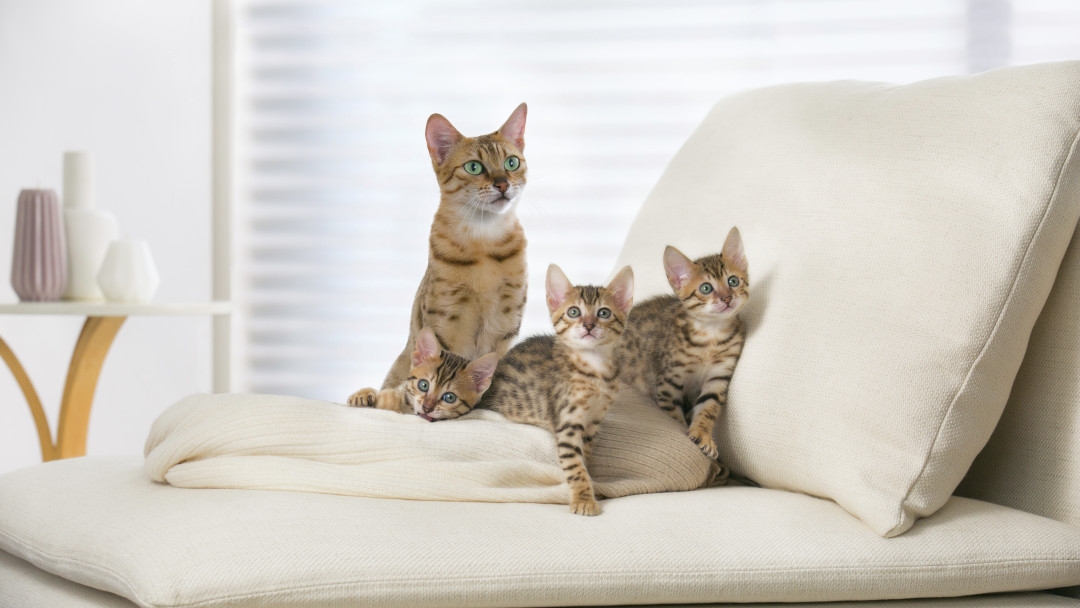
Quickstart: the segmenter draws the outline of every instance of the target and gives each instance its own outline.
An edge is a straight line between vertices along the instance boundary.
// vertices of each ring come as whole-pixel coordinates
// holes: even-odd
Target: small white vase
[[[160,282],[158,273],[147,243],[143,240],[127,239],[118,239],[110,244],[98,274],[98,283],[107,301],[127,303],[146,303],[150,301]]]

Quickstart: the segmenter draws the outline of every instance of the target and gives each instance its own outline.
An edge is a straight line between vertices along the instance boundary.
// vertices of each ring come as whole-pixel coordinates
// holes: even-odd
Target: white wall
[[[30,187],[61,188],[61,162],[63,150],[92,150],[97,164],[97,205],[116,214],[123,234],[149,240],[162,279],[156,302],[204,301],[210,298],[210,0],[0,0],[0,302],[17,301],[9,280],[16,199],[20,189]],[[122,327],[103,366],[90,423],[88,454],[140,454],[150,424],[162,410],[189,393],[211,390],[210,320],[199,317],[130,317]],[[0,316],[0,335],[20,358],[45,405],[54,432],[66,370],[82,321],[81,317]],[[41,458],[35,430],[26,402],[6,367],[0,364],[0,473],[37,463]]]

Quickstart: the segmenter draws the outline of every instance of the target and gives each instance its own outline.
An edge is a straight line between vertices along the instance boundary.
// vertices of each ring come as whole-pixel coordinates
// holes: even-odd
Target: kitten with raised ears
[[[745,341],[745,325],[737,314],[749,299],[748,263],[741,236],[737,228],[732,228],[726,238],[721,252],[692,260],[674,247],[668,245],[663,256],[664,269],[673,294],[653,297],[634,307],[630,314],[627,332],[619,346],[618,354],[623,382],[651,396],[659,407],[688,428],[688,435],[709,458],[718,459],[718,451],[713,435],[714,426],[726,403],[729,385]]]
[[[431,328],[441,349],[471,361],[489,353],[504,354],[518,334],[526,300],[527,281],[524,232],[516,216],[516,208],[526,183],[527,165],[523,152],[527,106],[522,102],[496,132],[476,137],[464,137],[443,115],[430,115],[425,130],[426,143],[442,196],[430,230],[427,267],[414,298],[406,346],[391,367],[383,383],[383,390],[396,390],[409,374],[412,348],[422,327]],[[372,401],[379,391],[364,387],[348,397],[347,404],[360,407]]]
[[[633,274],[630,267],[623,268],[606,287],[572,285],[558,266],[551,265],[547,271],[546,300],[556,335],[532,336],[513,347],[498,363],[490,388],[481,398],[478,406],[496,411],[513,421],[538,426],[555,434],[559,461],[570,488],[570,509],[577,514],[591,516],[601,512],[587,467],[593,439],[617,392],[620,369],[613,353],[624,332],[633,301]]]
[[[408,375],[399,386],[371,393],[360,406],[373,407],[405,413],[413,413],[429,421],[452,419],[469,412],[479,401],[481,396],[489,387],[498,359],[497,354],[491,353],[470,361],[440,348],[433,331],[427,327],[420,329],[411,356],[411,367]]]

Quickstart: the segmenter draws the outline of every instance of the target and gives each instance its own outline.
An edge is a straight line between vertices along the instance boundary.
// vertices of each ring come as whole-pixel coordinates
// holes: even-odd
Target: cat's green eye
[[[428,381],[422,379],[418,381],[417,386],[421,392],[425,392],[425,393],[429,390],[430,386]]]
[[[610,318],[611,314],[610,309],[606,308],[602,308],[597,312],[597,316],[601,319],[606,319]]]
[[[520,165],[520,161],[518,157],[514,156],[509,156],[504,162],[504,168],[509,171],[516,171]]]
[[[482,173],[484,169],[483,165],[478,161],[473,160],[466,162],[463,166],[466,172],[472,175],[478,175]]]
[[[700,293],[704,294],[708,294],[712,292],[714,288],[710,283],[703,283],[699,288]]]
[[[566,313],[568,317],[573,318],[577,318],[580,316],[581,312],[578,307],[574,306],[569,308]]]
[[[740,281],[738,277],[734,276],[730,276],[727,280],[727,284],[732,288],[737,287],[740,283]]]
[[[448,404],[452,404],[457,401],[457,397],[454,393],[448,392],[443,394],[441,398],[444,402]]]

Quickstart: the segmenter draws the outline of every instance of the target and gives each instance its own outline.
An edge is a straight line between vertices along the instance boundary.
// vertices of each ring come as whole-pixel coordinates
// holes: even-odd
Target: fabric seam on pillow
[[[1046,200],[1042,216],[1025,249],[1024,254],[1015,268],[1013,282],[998,314],[994,326],[983,345],[941,419],[933,441],[926,452],[923,463],[918,473],[912,480],[900,504],[894,524],[884,536],[889,537],[895,536],[897,528],[903,524],[912,492],[924,474],[933,454],[940,441],[942,432],[952,413],[957,402],[964,393],[973,374],[996,336],[1007,311],[1016,293],[1016,287],[1021,271],[1031,254],[1032,247],[1043,230],[1050,212],[1059,193],[1066,169],[1075,155],[1080,138],[1080,129],[1077,129],[1072,141],[1064,151],[1063,158],[1058,167],[1054,188]]]
[[[142,597],[128,579],[120,573],[114,570],[98,564],[70,557],[58,556],[40,549],[33,544],[6,531],[0,529],[0,535],[8,539],[20,550],[22,554],[17,554],[7,549],[0,549],[16,558],[26,562],[33,567],[45,572],[76,584],[95,589],[121,597],[138,604],[149,605]],[[107,578],[123,587],[129,595],[96,587],[89,584],[73,580],[64,575],[45,568],[23,556],[32,555],[55,564],[69,567],[75,565],[81,570],[92,572],[98,575],[104,574]]]

